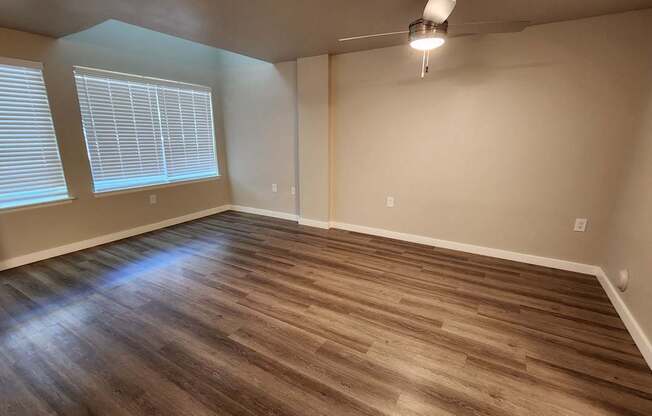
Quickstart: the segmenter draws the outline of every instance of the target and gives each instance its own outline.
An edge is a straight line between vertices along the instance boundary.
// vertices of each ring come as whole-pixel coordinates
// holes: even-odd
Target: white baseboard
[[[298,221],[299,224],[302,225],[316,228],[327,229],[331,228],[331,223],[322,221],[314,220],[303,218],[299,218]]]
[[[240,212],[253,214],[265,216],[282,219],[294,221],[298,221],[298,216],[295,214],[281,212],[249,207],[242,206],[236,205],[231,205],[229,209]]]
[[[595,266],[595,274],[626,327],[649,366],[652,370],[652,343],[643,330],[629,308],[624,301],[619,291],[614,285],[601,267]]]
[[[335,222],[327,222],[298,217],[297,215],[236,205],[231,207],[232,210],[248,213],[296,221],[301,225],[325,229],[334,228],[394,239],[475,254],[552,268],[591,275],[595,275],[595,266],[586,264],[551,258],[474,245],[443,240],[422,236],[357,225]]]
[[[646,335],[617,290],[601,268],[597,266],[538,256],[479,246],[436,239],[428,237],[402,233],[362,226],[333,222],[329,224],[333,228],[373,235],[448,249],[525,263],[596,276],[617,311],[648,365],[652,370],[652,342]]]
[[[591,265],[515,252],[462,243],[454,242],[416,235],[397,232],[387,230],[349,224],[343,223],[333,222],[329,225],[334,228],[366,234],[394,239],[464,252],[519,262],[568,271],[592,275],[595,274],[595,266]]]
[[[590,265],[491,248],[443,240],[363,226],[334,222],[324,222],[300,218],[293,214],[240,206],[225,205],[220,207],[205,210],[151,224],[117,232],[82,241],[5,260],[0,262],[0,271],[112,242],[156,230],[231,210],[289,220],[298,221],[303,225],[325,229],[333,228],[427,245],[481,255],[587,274],[596,276],[604,289],[649,366],[652,368],[652,342],[647,337],[618,292],[601,267]]]
[[[97,246],[119,240],[164,228],[220,213],[230,209],[230,205],[225,205],[166,220],[159,222],[117,232],[49,249],[1,261],[0,262],[0,271],[9,269],[51,258]]]

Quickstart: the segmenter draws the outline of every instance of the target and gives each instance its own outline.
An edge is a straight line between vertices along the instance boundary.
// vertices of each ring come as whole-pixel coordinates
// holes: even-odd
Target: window
[[[50,110],[49,104],[40,64],[9,60],[0,60],[0,209],[11,208],[55,201],[69,198]]]
[[[194,85],[86,68],[76,67],[75,74],[86,144],[96,193],[214,177],[218,176],[210,88]]]

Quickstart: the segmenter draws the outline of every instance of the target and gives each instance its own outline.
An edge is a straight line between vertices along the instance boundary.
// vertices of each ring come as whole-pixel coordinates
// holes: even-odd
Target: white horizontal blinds
[[[214,140],[213,125],[210,91],[178,88],[162,87],[158,89],[161,118],[164,134],[167,169],[169,177],[173,180],[190,179],[217,175],[217,169]]]
[[[101,192],[215,176],[217,172],[210,89],[202,87],[149,78],[76,67],[75,72],[84,129],[92,170],[95,192]]]
[[[0,63],[0,209],[54,201],[68,198],[68,192],[64,176],[41,68],[33,65],[28,66]]]
[[[155,87],[144,83],[91,75],[76,72],[75,76],[78,92],[83,125],[95,191],[100,192],[162,183],[166,181],[165,169]]]

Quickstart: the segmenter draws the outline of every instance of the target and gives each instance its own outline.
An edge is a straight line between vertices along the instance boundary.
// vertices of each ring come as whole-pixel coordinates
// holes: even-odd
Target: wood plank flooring
[[[421,415],[573,415],[652,415],[652,373],[594,277],[336,230],[321,230],[299,226],[292,222],[233,212],[226,213],[0,273],[0,415],[310,415],[416,416]]]

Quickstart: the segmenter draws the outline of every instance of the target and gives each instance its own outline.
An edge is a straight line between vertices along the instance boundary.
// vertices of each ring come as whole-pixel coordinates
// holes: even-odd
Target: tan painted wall
[[[652,77],[645,87],[650,93],[650,100],[644,116],[639,137],[632,149],[631,156],[628,161],[620,192],[615,195],[616,207],[613,214],[611,227],[608,234],[606,248],[602,263],[609,278],[615,283],[620,270],[627,269],[630,273],[630,284],[628,290],[621,296],[646,333],[648,339],[652,339],[652,173]],[[652,53],[648,51],[648,58],[652,59]]]
[[[255,61],[230,62],[214,50],[113,25],[63,41],[0,29],[0,56],[45,62],[45,76],[68,183],[76,200],[70,204],[0,214],[0,260],[231,203],[228,179],[97,198],[92,195],[71,66],[83,65],[210,85],[222,94],[214,98],[220,169],[226,174],[225,150],[228,146],[234,203],[292,213],[295,202],[288,193],[296,167],[292,143],[303,130],[319,137],[309,154],[303,154],[304,193],[302,203],[310,219],[327,220],[330,196],[333,220],[576,261],[602,264],[613,279],[623,267],[632,271],[631,288],[622,296],[648,334],[652,335],[651,295],[652,201],[652,89],[649,41],[652,36],[652,13],[648,11],[531,28],[523,34],[453,40],[434,56],[430,79],[418,80],[419,56],[401,47],[331,57],[329,87],[327,57],[301,61],[273,66]],[[590,232],[581,235],[570,231],[574,217],[585,216],[591,219]],[[386,195],[396,196],[397,207],[391,210],[384,207]],[[150,192],[159,195],[159,205],[150,206],[147,200]],[[279,183],[279,194],[271,194],[271,183]],[[330,99],[330,124],[324,115]],[[296,107],[306,123],[296,121]],[[607,34],[603,27],[620,27]],[[316,108],[317,117],[304,109]]]
[[[332,58],[334,165],[333,220],[501,249],[592,264],[598,262],[623,159],[636,130],[643,99],[642,80],[651,67],[648,60],[652,23],[652,13],[647,11],[533,27],[520,34],[450,39],[447,45],[432,55],[430,76],[425,80],[419,80],[420,56],[405,46],[336,56]],[[590,218],[589,231],[584,234],[571,231],[576,217]],[[396,209],[385,208],[385,197],[396,197]],[[618,27],[616,31],[605,31],[604,27]]]
[[[54,123],[61,151],[64,169],[71,194],[78,199],[68,204],[0,214],[0,261],[38,251],[215,207],[230,203],[228,181],[226,177],[212,181],[97,198],[92,195],[90,173],[86,156],[72,69],[73,64],[151,76],[218,87],[217,60],[212,49],[138,30],[131,32],[129,27],[110,25],[67,40],[56,40],[26,33],[0,29],[0,56],[43,62],[45,79],[52,110]],[[217,100],[215,110],[216,130],[221,173],[227,172],[221,126],[221,109]],[[148,200],[149,193],[157,193],[159,201],[157,205],[150,206]]]
[[[275,65],[234,54],[225,52],[222,61],[222,85],[220,97],[224,113],[224,127],[228,151],[229,175],[232,187],[232,204],[292,214],[297,214],[297,199],[291,192],[291,188],[296,186],[297,109],[296,104],[296,62],[281,63]],[[275,182],[278,186],[278,193],[272,193],[272,186]]]
[[[300,194],[300,215],[303,219],[326,222],[330,220],[330,144],[329,123],[330,117],[329,58],[326,54],[321,56],[299,59],[297,63],[298,153],[299,162]]]

